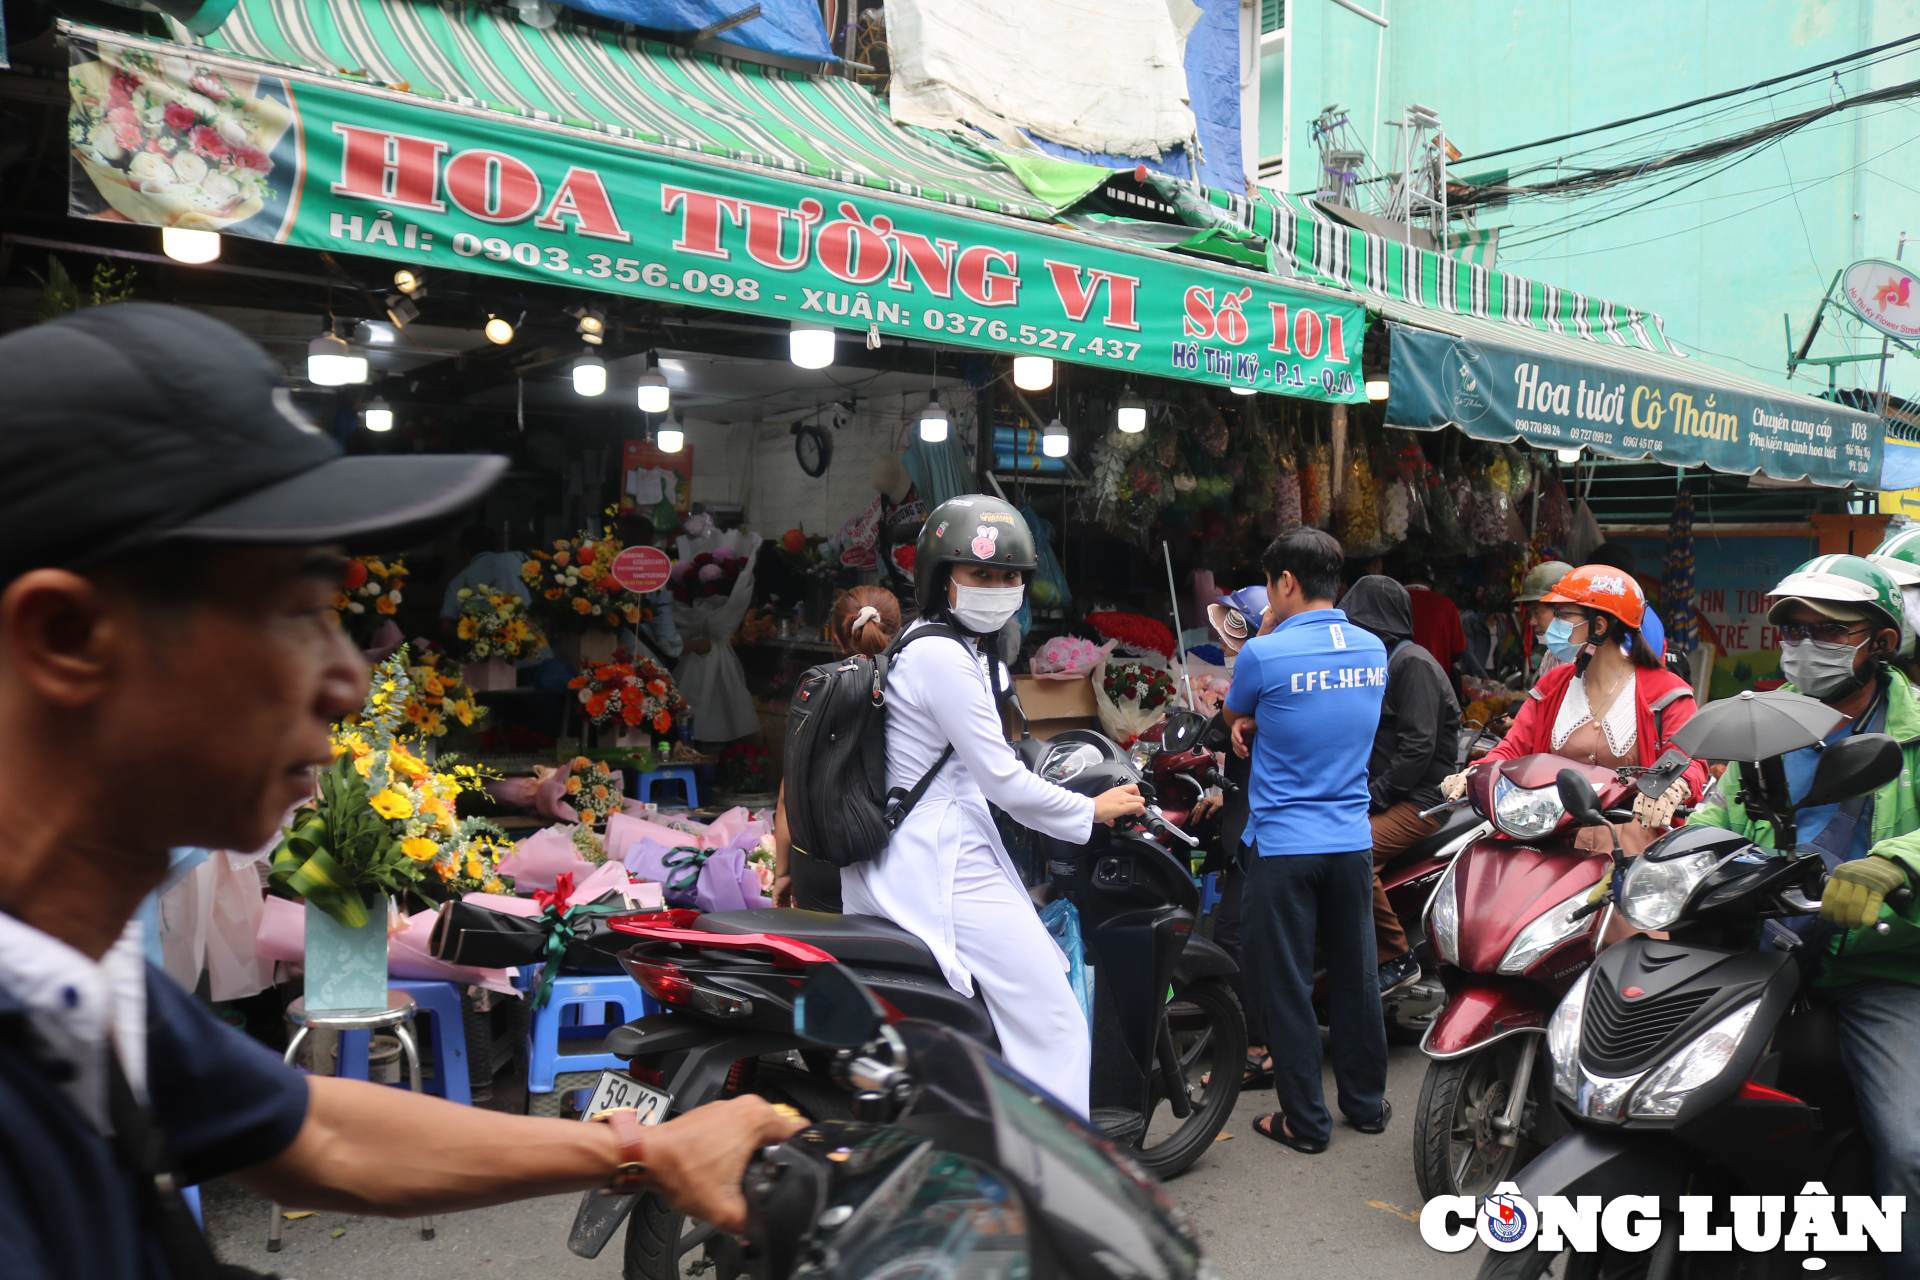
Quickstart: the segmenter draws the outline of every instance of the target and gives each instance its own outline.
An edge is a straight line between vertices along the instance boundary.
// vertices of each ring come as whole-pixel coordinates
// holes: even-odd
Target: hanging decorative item
[[[1338,538],[1349,555],[1370,554],[1378,550],[1382,539],[1378,492],[1371,463],[1371,450],[1357,426],[1349,437],[1338,520],[1336,526]]]
[[[1540,500],[1536,532],[1536,541],[1559,547],[1566,547],[1572,526],[1572,511],[1566,489],[1556,468],[1552,470],[1543,470],[1540,485]]]
[[[1196,438],[1202,450],[1210,457],[1221,458],[1227,454],[1231,439],[1230,429],[1225,416],[1218,408],[1214,408],[1196,431]]]
[[[1326,529],[1332,521],[1332,451],[1329,442],[1316,439],[1307,446],[1300,473],[1302,496],[1302,522],[1312,528]]]

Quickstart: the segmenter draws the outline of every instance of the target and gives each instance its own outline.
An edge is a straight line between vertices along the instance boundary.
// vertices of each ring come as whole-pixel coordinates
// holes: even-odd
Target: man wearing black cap
[[[501,1115],[359,1082],[302,1076],[227,1026],[144,961],[132,914],[165,873],[173,846],[253,849],[271,839],[287,809],[311,793],[313,768],[329,762],[329,725],[361,705],[368,674],[330,608],[345,550],[377,536],[390,544],[426,532],[482,495],[506,465],[499,457],[349,457],[296,411],[272,361],[230,327],[180,308],[133,304],[91,310],[0,339],[6,401],[0,411],[0,832],[0,1276],[179,1277],[216,1274],[174,1188],[229,1173],[280,1203],[405,1216],[645,1180],[691,1214],[736,1227],[744,1210],[738,1182],[750,1153],[798,1127],[757,1099],[732,1100],[643,1132],[627,1112],[595,1125]]]

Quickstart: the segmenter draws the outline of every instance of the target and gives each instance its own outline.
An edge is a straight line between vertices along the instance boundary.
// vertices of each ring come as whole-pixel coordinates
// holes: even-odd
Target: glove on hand
[[[1820,908],[1820,918],[1838,927],[1850,929],[1867,928],[1877,921],[1886,896],[1908,884],[1908,877],[1904,867],[1889,859],[1870,855],[1840,864],[1832,873],[1823,892]]]
[[[1674,782],[1663,795],[1657,798],[1650,798],[1636,793],[1633,809],[1636,820],[1643,826],[1656,831],[1664,831],[1671,827],[1675,810],[1691,799],[1691,787],[1682,779]]]
[[[1471,770],[1455,773],[1443,779],[1440,788],[1443,798],[1448,801],[1460,800],[1465,794],[1471,774]]]

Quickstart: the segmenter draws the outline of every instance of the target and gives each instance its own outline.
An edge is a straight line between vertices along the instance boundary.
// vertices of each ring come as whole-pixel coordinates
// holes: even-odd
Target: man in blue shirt
[[[135,303],[96,308],[0,338],[8,404],[0,419],[0,885],[0,1272],[8,1280],[170,1280],[219,1274],[176,1189],[225,1174],[286,1205],[409,1217],[570,1191],[653,1186],[685,1212],[737,1230],[746,1216],[739,1180],[753,1152],[799,1127],[760,1100],[736,1098],[644,1130],[631,1110],[600,1113],[601,1124],[504,1115],[358,1081],[304,1076],[237,1032],[147,962],[133,917],[180,847],[255,849],[271,839],[288,809],[313,793],[314,769],[330,761],[329,726],[362,704],[370,673],[331,609],[349,547],[402,547],[474,503],[504,470],[505,458],[412,455],[351,457],[296,409],[275,361],[228,326],[186,309]]]
[[[1224,709],[1238,755],[1251,757],[1249,841],[1257,854],[1246,888],[1245,947],[1264,994],[1280,1111],[1256,1119],[1256,1133],[1309,1155],[1326,1150],[1332,1124],[1322,1092],[1319,1031],[1313,1004],[1316,960],[1325,965],[1333,1062],[1342,1112],[1358,1131],[1383,1133],[1391,1114],[1385,1098],[1386,1045],[1373,941],[1369,760],[1387,684],[1387,654],[1381,642],[1333,606],[1345,562],[1339,542],[1324,532],[1302,528],[1274,540],[1262,557],[1268,581],[1268,632],[1247,643],[1238,657]]]

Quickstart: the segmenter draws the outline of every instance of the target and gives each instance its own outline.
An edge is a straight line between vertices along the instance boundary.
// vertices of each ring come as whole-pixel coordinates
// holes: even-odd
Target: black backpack
[[[945,637],[965,645],[965,634],[946,624],[928,624],[901,635],[883,654],[872,657],[858,655],[808,669],[800,678],[788,710],[783,777],[786,812],[793,852],[843,867],[876,858],[954,752],[950,743],[912,789],[887,789],[885,721],[888,668],[908,644],[926,637]]]

